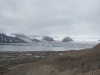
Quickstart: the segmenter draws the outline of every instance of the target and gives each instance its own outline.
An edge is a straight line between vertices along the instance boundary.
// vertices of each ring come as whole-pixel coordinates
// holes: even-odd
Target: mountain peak
[[[55,40],[51,37],[47,36],[43,36],[43,37],[42,41],[43,40],[51,42]]]
[[[73,41],[72,38],[71,38],[68,36],[64,38],[62,42],[68,42]]]

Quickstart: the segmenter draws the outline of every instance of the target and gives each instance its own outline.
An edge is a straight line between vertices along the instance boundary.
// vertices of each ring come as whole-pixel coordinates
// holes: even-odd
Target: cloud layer
[[[99,34],[100,26],[100,0],[0,0],[0,32],[3,33],[21,33],[31,35],[43,35],[58,36],[62,36],[79,37],[100,37],[100,32]]]

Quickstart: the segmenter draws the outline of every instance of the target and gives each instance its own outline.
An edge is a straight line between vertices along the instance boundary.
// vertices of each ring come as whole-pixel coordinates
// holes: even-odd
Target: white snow
[[[6,39],[3,40],[8,41]]]
[[[35,39],[33,38],[40,40],[44,37],[43,36],[40,36],[36,37],[27,37],[30,39]]]
[[[5,35],[13,37],[17,37],[15,35],[7,34],[5,34]]]
[[[1,37],[3,41],[3,37],[1,35]]]
[[[12,41],[9,37],[10,42],[12,42]]]
[[[26,38],[21,38],[21,37],[19,38],[25,41],[25,42],[32,43],[32,41],[31,40]]]
[[[75,41],[84,42],[98,42],[98,40],[100,40],[99,38],[71,38]]]

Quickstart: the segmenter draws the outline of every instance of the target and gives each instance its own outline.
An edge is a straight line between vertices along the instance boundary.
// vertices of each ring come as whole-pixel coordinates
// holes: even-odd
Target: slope
[[[74,51],[70,51],[66,52],[66,54],[58,56],[57,56],[47,59],[34,63],[27,64],[18,68],[11,70],[5,73],[4,75],[100,75],[100,44],[97,45],[91,49],[87,49]]]

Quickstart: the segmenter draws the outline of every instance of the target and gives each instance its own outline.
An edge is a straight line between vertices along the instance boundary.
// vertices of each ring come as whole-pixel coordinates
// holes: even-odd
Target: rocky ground
[[[0,54],[0,75],[4,73],[6,71],[14,69],[27,64],[28,63],[29,64],[30,63],[34,63],[38,61],[52,57],[57,55],[61,55],[65,53],[67,51],[28,51],[22,52],[24,51],[20,52],[17,51],[18,52],[14,51],[1,51]]]
[[[11,69],[7,69],[5,71],[4,68],[6,67],[1,66],[1,71],[3,72],[2,75],[100,75],[100,44],[97,45],[91,49],[87,49],[74,51],[73,49],[73,51],[69,51],[64,54],[57,55],[55,56],[40,60],[41,61],[37,61],[33,63],[34,62],[26,63],[21,65],[21,63],[18,67]],[[3,71],[4,69],[4,72]]]

